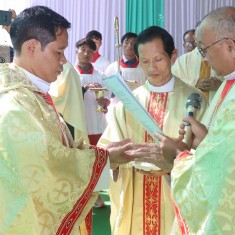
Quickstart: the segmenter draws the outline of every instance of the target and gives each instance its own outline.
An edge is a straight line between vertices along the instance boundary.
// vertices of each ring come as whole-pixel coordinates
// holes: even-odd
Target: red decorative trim
[[[65,146],[69,147],[67,143],[66,145],[66,141],[65,138],[68,138],[64,136],[63,128],[60,120],[58,112],[57,112],[53,101],[49,93],[43,94],[45,93],[39,92],[35,92],[37,93],[44,98],[45,102],[51,106],[55,112],[57,116],[59,124],[61,130],[62,138],[62,142]]]
[[[221,91],[221,95],[216,107],[216,111],[219,109],[224,99],[232,87],[235,82],[235,79],[231,80],[227,80],[222,92]]]
[[[126,64],[125,63],[122,58],[120,61],[120,66],[123,68],[136,68],[138,66],[139,62],[139,61],[136,57],[136,62],[130,66],[129,66]]]
[[[87,72],[78,65],[76,65],[76,67],[78,70],[80,74],[93,74],[94,68],[92,64],[91,63],[91,67]]]
[[[181,152],[176,158],[174,161],[174,165],[175,165],[181,160],[186,157],[190,155],[191,155],[193,154],[189,151],[188,150]]]
[[[87,235],[92,235],[92,208],[89,213],[87,215],[85,219],[85,223],[87,232]]]
[[[160,235],[161,231],[161,187],[162,177],[142,176],[144,177],[143,188],[143,227],[144,235]],[[150,114],[157,123],[161,129],[163,128],[164,120],[166,109],[168,97],[168,93],[162,93],[150,92],[150,98],[148,102],[148,110]],[[145,131],[145,142],[154,142],[151,136]]]
[[[90,149],[94,149],[95,151],[96,158],[93,166],[92,173],[89,184],[70,212],[68,213],[62,221],[56,233],[56,235],[69,235],[75,223],[79,217],[82,213],[85,206],[89,200],[90,197],[93,192],[93,191],[106,164],[109,154],[108,150],[93,146],[91,146]]]
[[[188,227],[185,221],[182,216],[180,211],[175,202],[173,201],[174,206],[175,214],[177,218],[178,224],[182,235],[188,235],[189,233]]]
[[[95,52],[92,60],[92,63],[95,63],[97,59],[101,56],[99,53],[100,52]]]

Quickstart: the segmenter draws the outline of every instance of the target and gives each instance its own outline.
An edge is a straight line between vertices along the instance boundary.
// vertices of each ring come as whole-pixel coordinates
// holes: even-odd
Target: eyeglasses
[[[197,45],[198,44],[194,41],[188,41],[184,43],[184,46],[187,47],[196,47]]]
[[[219,40],[215,42],[203,49],[201,48],[197,49],[199,50],[199,52],[203,58],[205,58],[207,54],[207,50],[214,45],[221,41],[225,39],[226,40],[230,38],[221,38],[223,39],[219,39]]]

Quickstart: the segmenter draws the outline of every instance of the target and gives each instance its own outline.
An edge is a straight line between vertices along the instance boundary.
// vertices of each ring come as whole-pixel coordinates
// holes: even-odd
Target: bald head
[[[206,15],[202,20],[200,24],[196,29],[196,37],[200,37],[204,30],[210,29],[214,34],[216,40],[220,39],[221,37],[235,39],[235,8],[233,7],[223,7],[215,10]]]

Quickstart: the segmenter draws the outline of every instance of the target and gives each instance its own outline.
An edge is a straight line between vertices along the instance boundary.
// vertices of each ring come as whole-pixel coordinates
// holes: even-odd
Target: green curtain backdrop
[[[133,32],[138,34],[140,32],[144,29],[150,26],[155,25],[162,27],[164,27],[164,0],[126,0],[126,32]]]

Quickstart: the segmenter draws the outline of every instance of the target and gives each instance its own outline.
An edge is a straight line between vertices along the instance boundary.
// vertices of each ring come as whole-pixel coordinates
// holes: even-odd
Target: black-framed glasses
[[[221,39],[220,39],[208,46],[203,49],[201,48],[197,49],[199,50],[199,52],[203,58],[205,58],[207,53],[207,50],[214,45],[221,41],[225,39],[226,40],[230,38],[223,38]]]

